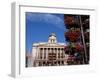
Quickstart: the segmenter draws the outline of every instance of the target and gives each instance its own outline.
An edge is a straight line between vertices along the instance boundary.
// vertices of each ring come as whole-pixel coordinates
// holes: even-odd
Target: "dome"
[[[56,34],[55,33],[51,33],[49,36],[48,41],[50,43],[57,43]]]
[[[49,37],[51,36],[55,36],[56,38],[56,34],[55,33],[51,33]]]

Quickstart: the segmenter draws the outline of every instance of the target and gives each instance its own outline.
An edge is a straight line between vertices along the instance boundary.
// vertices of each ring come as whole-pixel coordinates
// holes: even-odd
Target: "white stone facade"
[[[65,44],[63,43],[58,43],[57,40],[55,33],[51,33],[51,34],[48,39],[48,42],[36,43],[33,44],[32,51],[32,61],[33,59],[32,63],[33,61],[33,66],[53,66],[62,65],[66,65],[67,64],[67,60],[66,62],[67,58],[64,51]]]

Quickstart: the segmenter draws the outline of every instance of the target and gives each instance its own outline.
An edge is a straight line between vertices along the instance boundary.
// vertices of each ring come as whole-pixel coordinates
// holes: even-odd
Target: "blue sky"
[[[64,31],[65,33],[64,19],[64,15],[62,14],[57,14],[43,13],[38,13],[26,12],[25,16],[26,14],[26,51],[29,53],[31,53],[32,45],[33,43],[38,42],[47,42],[48,40],[49,35],[53,32],[56,34],[58,42],[64,42],[65,44]]]

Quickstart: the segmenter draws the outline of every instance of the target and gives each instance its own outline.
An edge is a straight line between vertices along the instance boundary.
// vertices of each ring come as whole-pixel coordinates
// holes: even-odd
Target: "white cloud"
[[[64,23],[63,19],[57,16],[52,14],[46,13],[42,14],[44,13],[33,13],[29,12],[28,14],[27,12],[27,19],[34,22],[42,22],[54,25],[54,26],[64,30],[64,27],[61,27],[65,24]]]

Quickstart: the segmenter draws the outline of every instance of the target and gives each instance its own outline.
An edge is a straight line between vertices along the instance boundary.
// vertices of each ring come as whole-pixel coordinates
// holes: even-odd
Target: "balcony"
[[[89,42],[89,32],[84,32],[84,34],[85,42]]]
[[[73,24],[74,21],[74,17],[72,16],[65,16],[65,19],[64,20],[65,24]]]
[[[70,49],[69,46],[65,46],[64,50],[65,52],[65,54],[69,54]]]
[[[79,31],[68,31],[70,32],[65,32],[65,37],[67,42],[68,41],[75,42],[80,39],[81,32]]]
[[[83,45],[76,43],[72,43],[74,44],[71,44],[67,46],[66,45],[64,49],[65,53],[65,54],[74,55],[74,53],[78,52],[82,52],[84,50]]]
[[[68,29],[75,27],[73,28],[79,28],[80,26],[78,20],[72,16],[66,16],[64,20],[64,22],[67,30]]]

